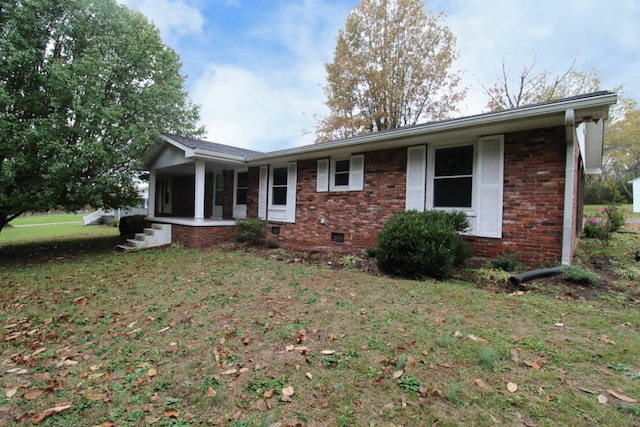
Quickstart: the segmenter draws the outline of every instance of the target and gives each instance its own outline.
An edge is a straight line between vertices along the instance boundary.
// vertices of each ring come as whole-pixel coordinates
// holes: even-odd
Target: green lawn
[[[84,216],[73,214],[56,214],[52,215],[36,215],[21,217],[14,220],[0,231],[0,245],[24,242],[32,242],[44,239],[78,237],[117,236],[119,232],[117,227],[91,226],[84,226],[82,222]]]
[[[29,425],[178,426],[197,425],[248,426],[349,426],[568,425],[635,426],[640,424],[640,321],[638,302],[621,292],[574,285],[535,286],[525,293],[457,280],[446,282],[398,280],[318,262],[277,250],[256,253],[224,247],[209,251],[186,250],[175,247],[131,253],[116,252],[109,238],[0,247],[0,324],[4,335],[0,343],[0,425]],[[611,250],[638,236],[616,234],[606,252]],[[616,253],[603,253],[610,260]]]

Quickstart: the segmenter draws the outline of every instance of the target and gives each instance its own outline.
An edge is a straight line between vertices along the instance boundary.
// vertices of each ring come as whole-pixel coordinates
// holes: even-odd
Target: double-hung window
[[[258,199],[258,217],[270,221],[295,222],[296,207],[297,177],[297,162],[291,162],[284,165],[275,165],[271,166],[265,165],[260,167]]]
[[[353,156],[318,160],[317,165],[317,192],[336,191],[359,191],[363,190],[364,184],[364,155],[351,155]]]
[[[247,170],[243,171],[235,171],[234,182],[234,190],[233,213],[234,218],[246,218],[247,204],[248,175]]]
[[[439,208],[472,209],[473,205],[473,180],[474,158],[474,144],[454,147],[434,148],[434,155],[433,200],[433,208]]]

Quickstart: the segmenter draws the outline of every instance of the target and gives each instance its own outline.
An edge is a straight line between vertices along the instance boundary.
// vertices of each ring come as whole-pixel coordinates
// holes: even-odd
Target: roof
[[[232,156],[243,157],[250,157],[258,154],[262,154],[262,152],[212,142],[186,137],[165,133],[163,135],[191,149],[198,150],[203,150]]]
[[[264,153],[253,150],[170,134],[163,134],[161,138],[183,151],[186,158],[195,158],[253,166],[267,163],[293,161],[328,156],[342,155],[389,148],[422,144],[439,141],[468,139],[480,136],[506,133],[538,128],[547,128],[557,126],[577,126],[582,123],[593,123],[608,119],[609,107],[617,102],[615,92],[602,91],[593,93],[509,109],[426,123],[316,144],[307,145]],[[590,133],[597,138],[588,144],[595,146],[594,154],[589,155],[596,163],[601,162],[602,142],[602,130]],[[148,151],[148,160],[158,153],[159,147]]]

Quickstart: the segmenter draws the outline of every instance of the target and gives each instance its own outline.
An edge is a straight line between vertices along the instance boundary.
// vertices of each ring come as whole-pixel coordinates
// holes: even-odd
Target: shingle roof
[[[198,149],[229,155],[241,157],[249,157],[262,153],[258,151],[236,147],[212,142],[165,133],[164,135],[173,140],[178,142],[191,149]]]

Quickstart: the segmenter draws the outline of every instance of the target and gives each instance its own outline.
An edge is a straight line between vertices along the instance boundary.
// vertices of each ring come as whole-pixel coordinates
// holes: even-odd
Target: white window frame
[[[362,191],[364,188],[364,162],[365,158],[364,154],[335,157],[328,159],[320,159],[317,163],[317,192],[336,191]],[[336,163],[347,159],[349,162],[348,180],[348,185],[335,185],[336,171]]]
[[[275,221],[295,223],[296,210],[297,184],[297,162],[292,162],[288,163],[269,165],[267,174],[265,165],[261,169],[261,177],[260,188],[266,187],[268,198],[266,217],[270,221]],[[274,171],[281,168],[285,168],[287,172],[286,197],[284,205],[277,204],[273,204],[273,193]],[[268,183],[264,182],[268,176]],[[263,170],[265,171],[263,176]]]
[[[248,168],[240,169],[234,171],[233,197],[233,218],[246,218],[247,212],[247,203],[239,204],[237,200],[238,182],[238,175],[241,173],[248,173]],[[248,190],[248,186],[243,188],[246,188],[244,189]]]
[[[426,210],[460,211],[464,212],[470,217],[475,217],[477,186],[478,162],[478,145],[477,141],[471,141],[462,143],[446,144],[429,144],[427,148],[427,169]],[[434,207],[435,186],[434,183],[436,179],[435,174],[435,157],[436,150],[450,148],[472,146],[473,148],[471,191],[471,207]]]

